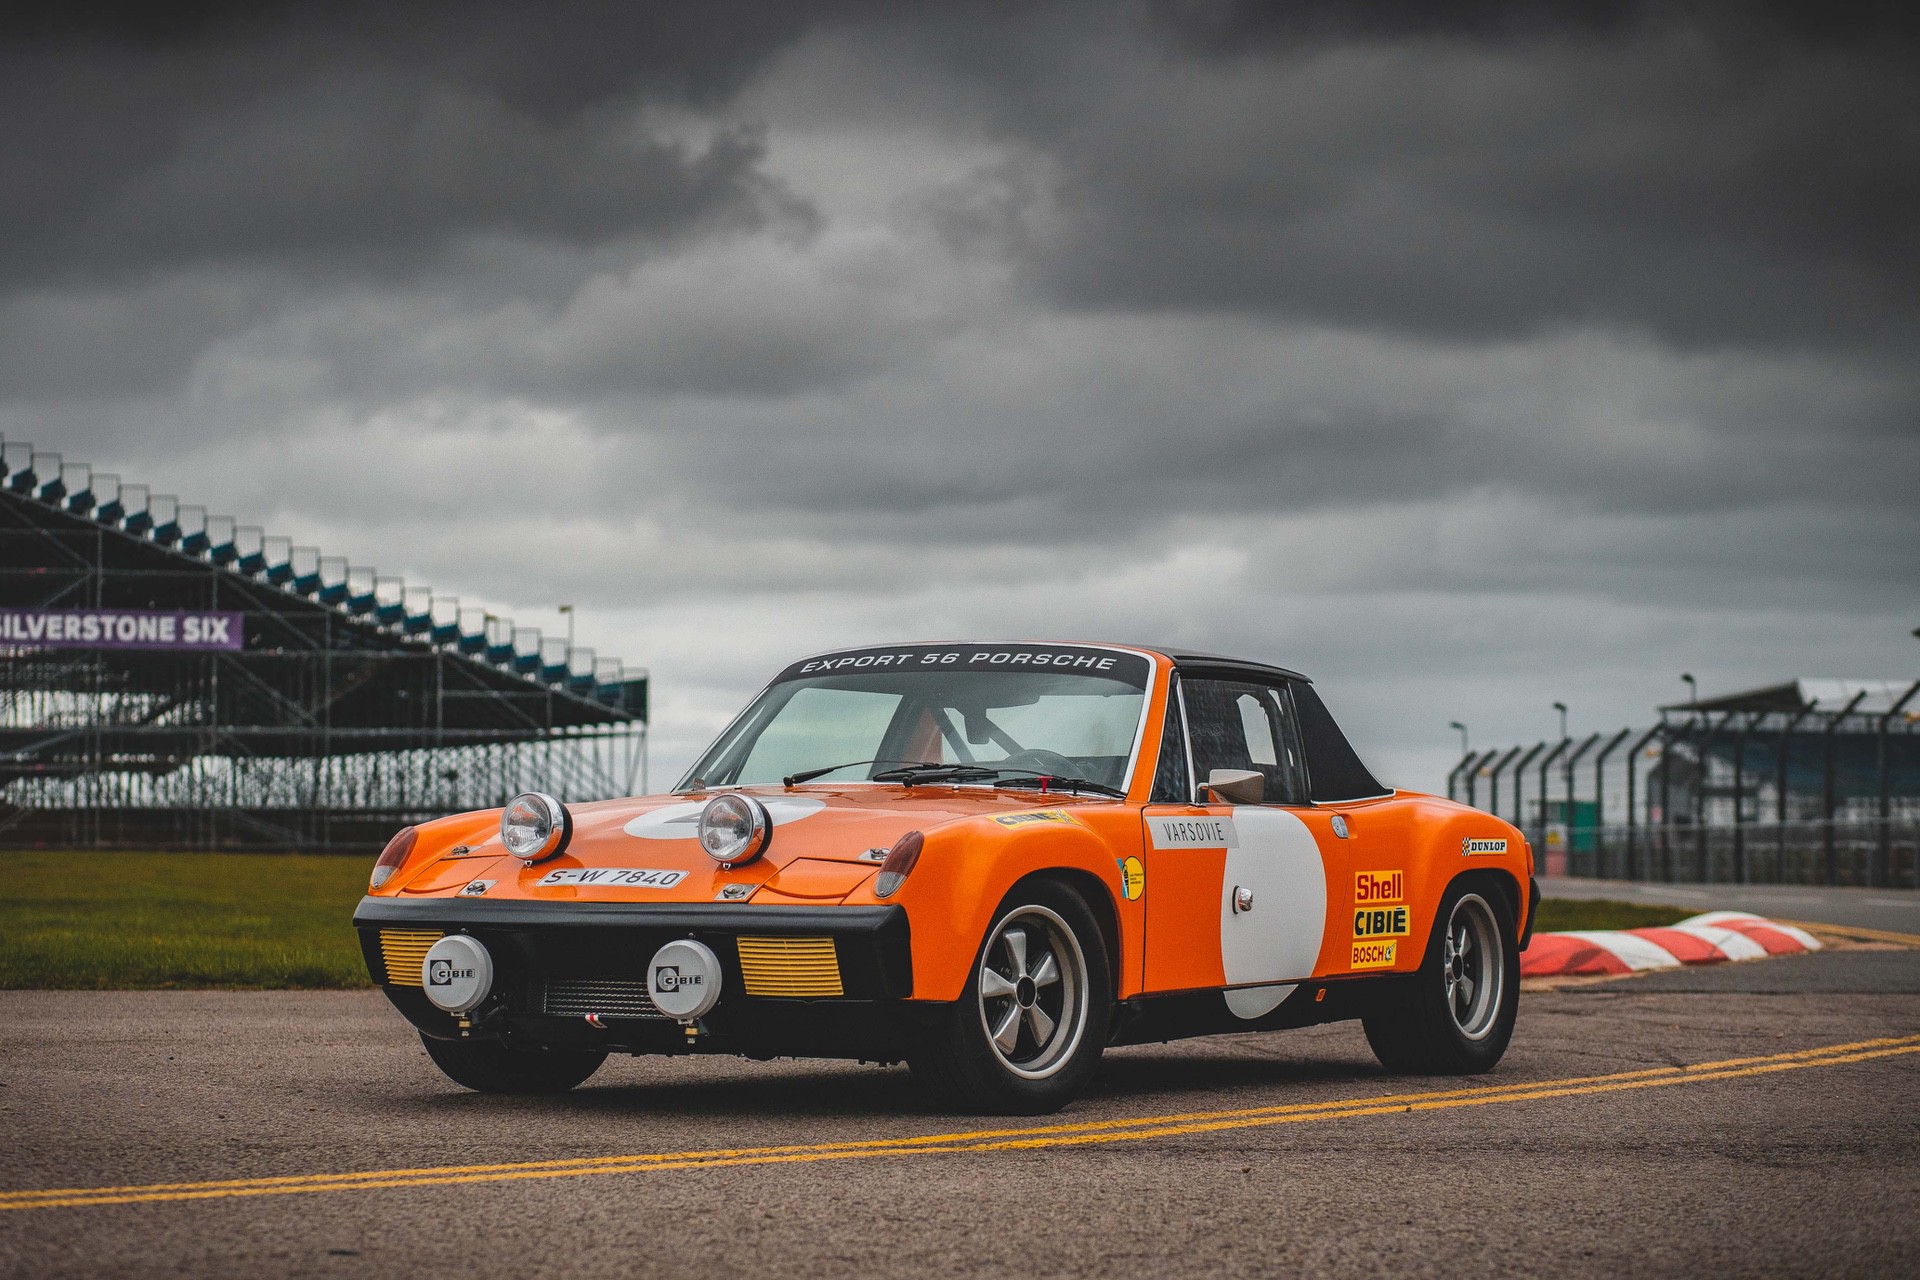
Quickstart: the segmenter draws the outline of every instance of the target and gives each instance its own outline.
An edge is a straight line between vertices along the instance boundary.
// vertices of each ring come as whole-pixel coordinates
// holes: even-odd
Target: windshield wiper
[[[1044,783],[1051,787],[1073,790],[1088,791],[1116,798],[1125,798],[1125,791],[1107,784],[1083,778],[1042,773],[1034,770],[1021,769],[1017,770],[997,770],[1002,773],[1016,773],[1020,776],[1006,779],[1006,785],[1019,786],[1034,783]]]
[[[994,778],[1000,771],[991,767],[960,763],[948,764],[924,763],[906,767],[887,770],[871,775],[872,781],[896,781],[911,786],[918,782],[988,780]]]
[[[872,776],[873,781],[897,781],[909,786],[922,782],[954,782],[998,780],[1004,778],[1008,785],[1018,786],[1041,782],[1069,790],[1084,790],[1123,799],[1126,792],[1103,783],[1076,777],[1048,774],[1031,769],[972,764],[941,764],[887,770]]]
[[[910,766],[916,768],[943,768],[937,762],[911,761],[892,758],[877,758],[850,762],[805,770],[783,777],[783,785],[790,787],[818,778],[841,769],[874,764],[894,764]],[[884,775],[874,775],[873,780],[887,780]]]

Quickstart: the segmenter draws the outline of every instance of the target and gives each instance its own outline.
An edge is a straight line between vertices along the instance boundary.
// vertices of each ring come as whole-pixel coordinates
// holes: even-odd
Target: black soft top
[[[1191,651],[1162,648],[1156,650],[1172,660],[1177,670],[1186,674],[1250,678],[1272,681],[1285,680],[1292,685],[1307,762],[1311,800],[1318,803],[1362,799],[1391,794],[1391,789],[1381,784],[1360,759],[1319,696],[1310,679],[1301,673],[1259,662]]]

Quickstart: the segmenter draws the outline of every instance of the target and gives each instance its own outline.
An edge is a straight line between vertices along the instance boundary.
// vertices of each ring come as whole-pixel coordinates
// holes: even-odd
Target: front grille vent
[[[388,985],[422,988],[422,969],[427,952],[444,934],[437,932],[381,930],[379,934],[381,952]]]
[[[737,943],[745,992],[750,995],[781,997],[826,997],[843,995],[843,989],[833,937],[739,937]]]
[[[599,1015],[603,1017],[634,1018],[666,1018],[655,1005],[644,981],[622,980],[566,979],[549,981],[542,990],[541,1011],[547,1015],[570,1016]]]

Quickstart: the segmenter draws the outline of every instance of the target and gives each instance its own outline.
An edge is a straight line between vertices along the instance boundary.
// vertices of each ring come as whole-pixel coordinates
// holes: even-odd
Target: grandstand
[[[1652,726],[1466,753],[1448,775],[1448,794],[1525,828],[1550,872],[1675,880],[1920,886],[1920,680],[1803,679],[1660,708]]]
[[[397,828],[433,815],[496,806],[527,788],[577,800],[631,793],[646,756],[647,674],[421,587],[36,449],[0,439],[0,847],[329,850],[375,850]]]

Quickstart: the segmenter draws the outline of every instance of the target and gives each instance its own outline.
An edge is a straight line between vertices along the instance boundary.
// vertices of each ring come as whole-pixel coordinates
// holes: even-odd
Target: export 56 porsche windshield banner
[[[820,655],[793,664],[780,674],[779,681],[858,673],[893,672],[1042,672],[1103,677],[1144,689],[1151,675],[1151,664],[1144,656],[1095,646],[1002,643],[916,644],[856,649]]]
[[[242,613],[221,611],[157,611],[153,610],[0,608],[0,646],[20,648],[154,649],[200,651],[240,650],[243,642]]]

